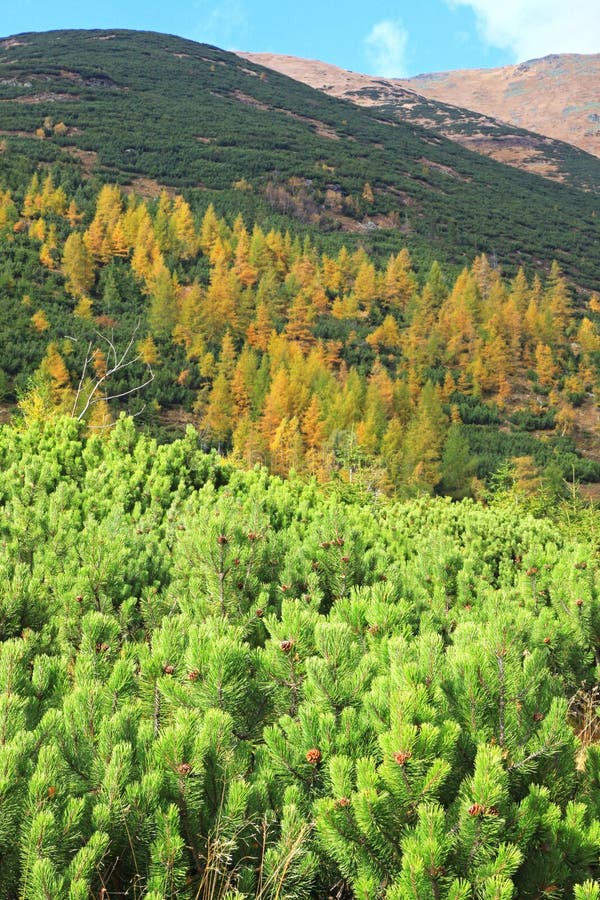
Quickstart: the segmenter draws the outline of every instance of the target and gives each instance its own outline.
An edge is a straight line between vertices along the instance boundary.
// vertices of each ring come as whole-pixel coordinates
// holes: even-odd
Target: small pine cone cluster
[[[280,641],[280,649],[285,653],[289,653],[294,645],[294,641],[289,639]]]
[[[184,762],[177,765],[176,769],[177,773],[181,776],[188,776],[192,771],[192,765],[186,762]]]
[[[340,797],[342,798],[338,798],[335,802],[335,806],[338,808],[345,808],[349,806],[351,802],[349,798],[345,797]]]
[[[312,748],[307,751],[306,756],[307,762],[316,767],[320,762],[322,758],[321,751],[317,748]]]
[[[174,665],[170,664],[167,664],[163,666],[163,673],[166,675],[173,675],[175,669]]]
[[[468,810],[468,814],[473,817],[485,815],[486,811],[486,807],[479,803],[475,803],[470,806]]]
[[[411,758],[412,754],[410,751],[402,752],[404,751],[399,751],[394,754],[394,761],[400,766],[404,766],[409,759]]]
[[[499,812],[498,808],[494,806],[486,807],[485,805],[478,803],[474,803],[468,810],[468,814],[475,817],[478,816],[498,816]]]

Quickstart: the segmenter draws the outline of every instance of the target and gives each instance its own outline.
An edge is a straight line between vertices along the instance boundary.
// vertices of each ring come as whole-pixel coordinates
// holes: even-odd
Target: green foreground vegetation
[[[600,659],[600,599],[597,583],[598,534],[585,510],[564,509],[560,526],[548,518],[534,518],[505,492],[486,506],[427,497],[400,503],[295,478],[283,481],[261,469],[242,472],[199,450],[196,431],[169,445],[158,446],[122,417],[103,437],[86,438],[84,423],[62,418],[0,431],[0,463],[2,592],[0,602],[0,898],[46,898],[324,898],[448,900],[560,897],[593,900],[600,896],[600,760],[593,688]]]

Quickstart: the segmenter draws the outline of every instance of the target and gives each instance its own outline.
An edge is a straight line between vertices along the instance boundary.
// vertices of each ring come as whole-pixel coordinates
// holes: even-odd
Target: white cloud
[[[245,10],[240,0],[219,0],[217,4],[210,5],[196,26],[194,38],[198,41],[215,45],[220,47],[229,48],[233,42],[237,40],[247,24],[247,19]],[[197,5],[206,5],[202,3]]]
[[[476,17],[479,30],[484,40],[491,45],[511,50],[517,62],[554,53],[591,53],[600,52],[600,17],[598,9],[598,0],[536,0],[445,0],[451,6],[470,6]]]
[[[408,39],[408,34],[401,21],[388,19],[375,24],[365,39],[367,54],[374,71],[373,74],[388,77],[400,77],[406,73],[405,55]]]

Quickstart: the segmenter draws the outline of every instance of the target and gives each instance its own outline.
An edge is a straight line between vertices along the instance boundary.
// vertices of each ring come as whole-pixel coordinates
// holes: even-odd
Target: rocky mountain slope
[[[462,70],[418,76],[399,82],[404,86],[432,99],[463,106],[574,145],[600,158],[600,53],[588,55],[570,54],[551,55],[512,66],[490,69]]]
[[[544,59],[504,69],[449,72],[404,80],[380,78],[348,71],[320,61],[266,53],[241,54],[247,59],[278,71],[333,96],[349,100],[359,105],[386,109],[398,118],[436,131],[472,150],[533,173],[595,191],[600,190],[600,167],[587,154],[599,156],[600,140],[600,103],[592,98],[599,96],[600,74],[596,57],[555,57],[543,68]],[[576,67],[572,60],[590,61],[580,66],[586,77],[575,78]],[[564,107],[565,91],[569,105]]]

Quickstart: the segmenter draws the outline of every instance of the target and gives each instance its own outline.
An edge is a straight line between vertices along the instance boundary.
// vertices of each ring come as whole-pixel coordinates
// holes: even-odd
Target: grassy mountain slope
[[[0,47],[0,124],[9,154],[20,151],[49,160],[68,153],[113,181],[143,177],[183,188],[200,188],[229,192],[234,184],[244,189],[245,203],[263,203],[326,232],[348,230],[387,250],[407,243],[414,251],[462,264],[483,250],[493,254],[509,270],[521,263],[542,269],[555,257],[573,282],[587,288],[600,288],[596,259],[600,225],[596,217],[597,198],[493,162],[423,129],[321,94],[306,86],[217,49],[175,37],[143,32],[65,31],[5,38]],[[363,198],[365,182],[372,186],[373,200]]]
[[[432,95],[418,93],[420,81],[400,81],[356,73],[319,61],[268,53],[242,53],[242,57],[296,79],[328,94],[367,107],[384,109],[400,121],[417,124],[442,134],[470,149],[502,162],[551,179],[598,193],[600,189],[600,161],[590,153],[568,143],[568,136],[562,130],[560,141],[544,132],[538,134],[489,114],[472,111],[478,109],[476,97],[472,97],[470,110],[452,104],[452,95],[449,89],[445,93],[446,102],[435,98],[435,79],[431,83]],[[543,120],[552,134],[552,120]]]

